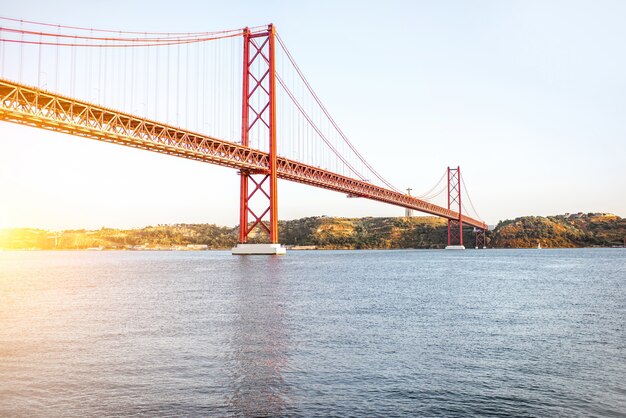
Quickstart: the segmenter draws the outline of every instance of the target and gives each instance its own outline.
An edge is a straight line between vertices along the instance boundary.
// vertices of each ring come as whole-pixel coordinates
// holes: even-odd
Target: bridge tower
[[[486,236],[486,229],[480,228],[476,228],[474,229],[476,241],[475,242],[475,248],[478,249],[482,248],[482,249],[486,248],[487,241]]]
[[[457,211],[459,215],[459,218],[454,220],[450,219],[448,221],[448,243],[446,249],[465,249],[463,242],[463,228],[462,211],[461,188],[461,175],[460,168],[458,165],[457,168],[452,168],[448,167],[447,175],[448,183],[448,209]]]
[[[276,128],[276,84],[275,61],[275,27],[271,24],[264,29],[252,32],[245,27],[243,37],[243,71],[241,144],[246,147],[250,145],[251,134],[258,143],[260,149],[262,141],[267,141],[269,158],[267,170],[259,171],[243,169],[239,172],[240,176],[240,223],[239,244],[232,250],[233,254],[241,255],[252,254],[285,254],[285,249],[278,242],[277,155]],[[248,244],[250,235],[258,226],[269,234],[270,244]]]

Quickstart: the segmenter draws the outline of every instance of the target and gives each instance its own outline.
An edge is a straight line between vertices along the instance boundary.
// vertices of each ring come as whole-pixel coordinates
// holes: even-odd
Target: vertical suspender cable
[[[23,49],[24,45],[23,40],[24,40],[24,36],[23,31],[21,35],[21,40],[19,48],[19,61],[18,78],[20,82],[23,82],[22,76],[23,70]],[[20,29],[22,29],[23,25],[23,23],[21,19],[20,21]]]
[[[92,56],[92,48],[90,46],[92,42],[90,38],[88,41],[87,54],[85,58],[85,92],[84,92],[86,100],[91,100],[91,82],[92,76],[91,78],[92,70],[91,66]],[[93,35],[92,31],[90,35]]]
[[[71,75],[70,96],[75,97],[76,74],[76,47],[72,47],[71,50]],[[74,43],[76,43],[76,36],[74,39]]]
[[[41,71],[42,51],[42,36],[40,33],[39,37],[38,54],[38,59],[37,80],[37,86],[42,89],[41,78]]]
[[[218,71],[218,48],[219,44],[213,46],[213,53],[212,78],[213,82],[211,95],[212,99],[212,103],[210,115],[211,115],[211,131],[219,134],[218,117],[217,112],[219,100],[219,94],[218,90],[219,86]]]
[[[116,50],[114,66],[117,70],[115,84],[116,91],[115,98],[115,106],[119,108],[121,107],[121,97],[123,96],[123,92],[121,83],[122,77],[122,50],[127,48],[116,48]]]
[[[108,71],[108,58],[107,60],[108,54],[108,42],[109,41],[105,40],[105,47],[100,49],[104,49],[103,56],[104,54],[103,63],[103,74],[102,93],[101,91],[102,97],[102,101],[105,106],[107,105],[107,97],[108,85],[107,79]]]
[[[98,82],[97,89],[97,94],[95,102],[99,102],[101,97],[102,97],[102,65],[103,61],[102,56],[102,49],[104,48],[98,48],[98,69],[97,78]]]
[[[55,62],[55,91],[58,92],[59,90],[58,86],[59,70],[59,46],[55,46],[55,57],[56,55]],[[60,27],[61,26],[57,25],[57,31],[56,42],[59,43],[59,39],[58,35],[60,31]]]
[[[213,111],[215,113],[217,113],[216,120],[216,128],[219,136],[223,136],[222,135],[221,127],[222,128],[220,113],[222,113],[218,111],[221,100],[221,74],[220,67],[217,63],[221,62],[221,44],[217,44],[216,49],[216,58],[215,62],[216,68],[216,104]]]
[[[144,94],[145,102],[143,113],[142,117],[143,116],[147,118],[149,114],[149,96],[150,66],[150,46],[145,47],[145,58],[146,66],[145,79],[146,81],[145,86],[145,90]],[[147,34],[144,35],[147,37]]]
[[[189,106],[189,86],[190,82],[189,78],[190,60],[190,48],[189,43],[186,43],[186,55],[185,90],[185,129],[189,129],[189,110],[188,112]]]
[[[0,42],[0,74],[2,77],[7,78],[5,73],[4,72],[5,46],[5,42]]]
[[[170,100],[170,96],[169,92],[170,88],[170,55],[171,45],[167,45],[167,54],[166,59],[167,63],[166,70],[166,97],[165,101],[166,109],[166,123],[171,123],[170,120],[169,116]]]
[[[134,106],[134,93],[135,85],[134,81],[135,67],[135,50],[134,48],[130,50],[131,58],[131,70],[129,75],[130,81],[129,79],[130,101],[130,112],[134,112],[135,111]]]
[[[123,48],[123,71],[122,75],[123,79],[122,84],[122,94],[123,108],[126,112],[127,110],[126,103],[126,99],[128,95],[127,84],[127,75],[128,71],[127,66],[127,62],[128,48]]]
[[[176,62],[177,60],[176,83],[176,108],[175,106],[176,114],[176,127],[180,127],[179,109],[180,87],[180,51],[181,47],[180,44],[177,44],[177,57]]]
[[[199,94],[200,86],[200,79],[199,75],[200,69],[200,42],[196,42],[196,52],[193,54],[196,60],[195,64],[193,68],[196,75],[196,81],[194,85],[195,87],[195,105],[193,115],[194,123],[193,121],[195,131],[197,132],[201,131],[198,128],[198,111],[200,98]]]
[[[206,76],[207,78],[206,69],[206,58],[207,44],[203,42],[202,47],[202,70],[198,72],[200,72],[200,74],[202,89],[200,90],[201,94],[201,102],[202,104],[200,110],[200,123],[201,129],[199,130],[203,133],[206,133],[205,120],[204,114],[206,111],[205,105],[206,103],[205,95],[206,97]]]
[[[154,119],[158,121],[158,93],[160,89],[159,68],[159,63],[160,48],[158,45],[155,49],[156,54],[155,67],[155,84],[154,89],[155,87],[154,94],[155,94],[154,101]]]
[[[236,121],[237,108],[235,105],[236,98],[240,97],[234,93],[236,91],[235,78],[241,73],[235,70],[236,66],[235,57],[236,56],[235,45],[230,39],[229,42],[229,51],[227,72],[228,76],[228,91],[234,92],[228,96],[229,116],[229,121],[228,132],[230,140],[235,140],[239,139],[235,135],[237,122]]]
[[[233,44],[229,41],[228,56],[225,61],[228,65],[227,72],[229,91],[232,92],[227,103],[228,115],[227,136],[228,140],[233,141],[233,112],[232,99],[234,95],[233,75],[232,62],[232,58],[234,54],[233,48]]]

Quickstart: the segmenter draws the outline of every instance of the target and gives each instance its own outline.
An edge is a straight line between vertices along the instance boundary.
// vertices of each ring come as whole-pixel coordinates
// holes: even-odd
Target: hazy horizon
[[[239,227],[238,223],[230,225],[221,224],[216,222],[207,221],[205,222],[168,222],[166,223],[160,222],[142,225],[118,226],[113,225],[87,226],[82,227],[80,226],[65,228],[49,228],[29,225],[21,226],[0,227],[0,230],[13,229],[33,229],[54,231],[73,230],[88,230],[111,229],[118,229],[122,230],[129,229],[140,229],[157,226],[191,225],[196,224],[200,225],[204,224],[213,225],[220,227],[235,228]],[[377,218],[405,218],[405,216],[388,216],[372,217],[368,216],[362,217],[338,216],[319,215],[312,215],[312,216],[293,218],[281,218],[280,221],[293,221],[310,217],[320,217],[335,218],[354,219]],[[581,213],[585,214],[592,213],[599,213],[613,215],[624,218],[620,215],[608,212],[568,212],[559,214],[537,215],[530,214],[517,217],[516,218],[527,216],[545,217],[549,217],[569,215]],[[412,218],[436,218],[446,220],[434,215],[421,214],[419,215],[413,215]],[[494,227],[500,222],[516,219],[514,218],[508,218],[506,219],[501,219],[494,223],[488,223],[488,227]]]

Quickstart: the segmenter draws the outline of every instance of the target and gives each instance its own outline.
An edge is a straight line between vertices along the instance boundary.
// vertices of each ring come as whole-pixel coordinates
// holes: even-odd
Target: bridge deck
[[[6,121],[147,150],[253,172],[267,172],[269,165],[269,154],[262,151],[135,116],[11,81],[0,79],[0,120]],[[459,220],[459,213],[401,193],[285,158],[278,156],[277,169],[279,178],[408,208],[449,219]],[[463,215],[461,220],[468,225],[485,229],[486,223]]]

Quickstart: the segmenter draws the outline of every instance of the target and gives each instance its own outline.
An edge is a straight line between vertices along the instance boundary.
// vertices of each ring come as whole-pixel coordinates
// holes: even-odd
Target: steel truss
[[[270,173],[270,153],[175,127],[46,91],[0,78],[0,120],[112,143],[205,162],[254,173]],[[460,207],[458,212],[397,192],[285,158],[276,156],[276,177],[283,179],[403,207],[453,220],[460,220],[463,224],[486,229],[486,223],[461,214]]]

